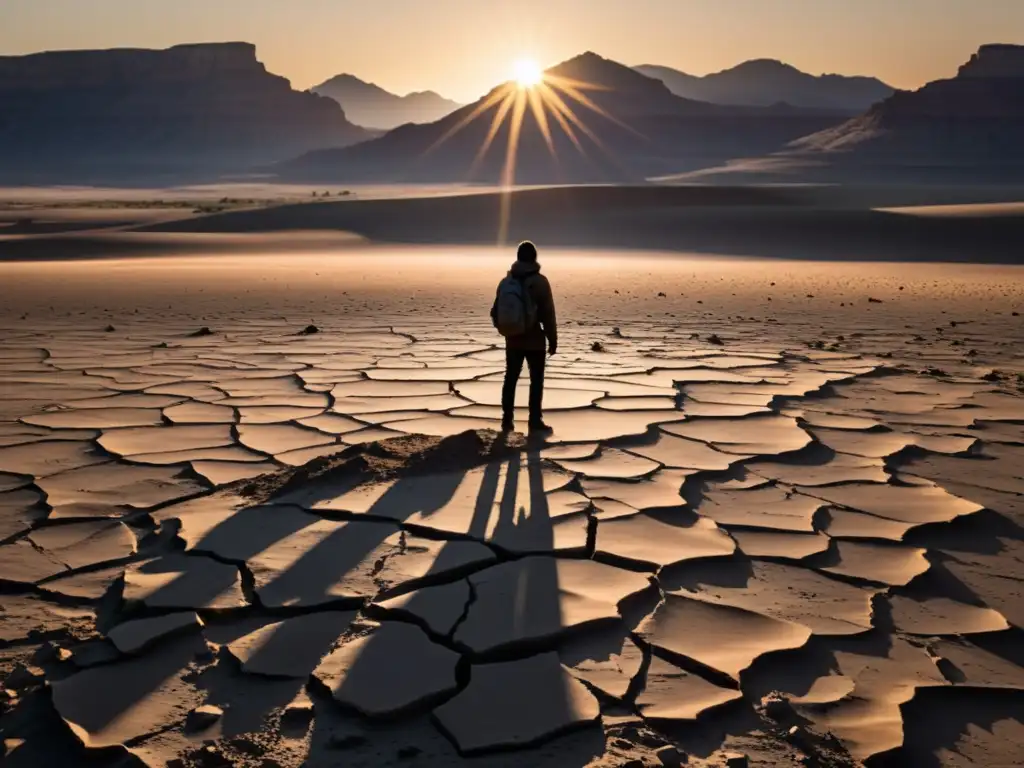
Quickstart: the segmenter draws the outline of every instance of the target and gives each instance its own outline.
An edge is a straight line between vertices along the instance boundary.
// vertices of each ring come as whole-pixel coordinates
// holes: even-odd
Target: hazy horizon
[[[468,103],[510,77],[513,61],[528,57],[547,67],[589,49],[628,65],[659,64],[697,75],[720,71],[750,59],[775,58],[814,74],[829,73],[875,76],[897,88],[910,89],[950,75],[982,44],[1024,42],[1024,34],[1006,35],[1008,29],[1024,30],[1024,4],[1013,0],[907,0],[896,7],[882,0],[837,0],[826,7],[811,0],[782,0],[771,5],[744,0],[729,3],[697,0],[684,4],[667,0],[524,0],[483,5],[472,0],[438,0],[427,7],[411,0],[396,0],[386,5],[351,0],[312,0],[299,4],[270,0],[223,0],[215,5],[186,0],[160,7],[123,0],[95,0],[87,5],[67,0],[7,0],[0,32],[0,55],[18,55],[47,50],[129,47],[162,48],[181,43],[243,40],[255,44],[267,69],[290,79],[295,87],[305,89],[345,72],[399,94],[429,89]]]

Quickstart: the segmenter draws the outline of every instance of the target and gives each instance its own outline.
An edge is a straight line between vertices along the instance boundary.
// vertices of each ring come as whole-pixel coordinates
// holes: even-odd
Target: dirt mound
[[[509,435],[486,429],[465,431],[449,437],[410,435],[358,445],[334,455],[316,458],[299,467],[258,477],[241,483],[233,489],[240,495],[257,503],[264,503],[294,491],[320,484],[357,483],[385,480],[400,473],[404,476],[443,473],[468,469],[518,453],[526,445],[522,435]]]

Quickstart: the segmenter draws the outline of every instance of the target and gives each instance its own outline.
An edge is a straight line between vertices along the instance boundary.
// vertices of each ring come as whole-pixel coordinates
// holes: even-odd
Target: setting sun
[[[539,85],[543,81],[544,77],[543,71],[537,63],[531,59],[521,59],[515,62],[513,71],[516,80],[520,87],[529,88]]]

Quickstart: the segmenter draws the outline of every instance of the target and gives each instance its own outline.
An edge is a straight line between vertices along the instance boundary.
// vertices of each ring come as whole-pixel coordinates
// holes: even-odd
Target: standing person
[[[554,355],[557,350],[557,328],[554,301],[549,281],[540,272],[536,247],[531,241],[524,241],[518,245],[516,260],[498,287],[491,313],[493,323],[506,340],[506,368],[502,394],[502,431],[514,431],[514,412],[516,389],[524,361],[528,364],[530,378],[529,409],[529,427],[531,431],[549,431],[543,420],[543,399],[545,354]]]

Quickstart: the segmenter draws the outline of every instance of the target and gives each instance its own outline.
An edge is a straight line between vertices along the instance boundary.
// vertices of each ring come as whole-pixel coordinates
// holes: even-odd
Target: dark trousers
[[[545,362],[545,354],[544,350],[532,351],[506,349],[506,369],[502,395],[502,406],[504,418],[512,420],[514,411],[516,389],[523,365],[524,359],[528,365],[530,377],[529,410],[531,421],[542,421],[542,410]]]

